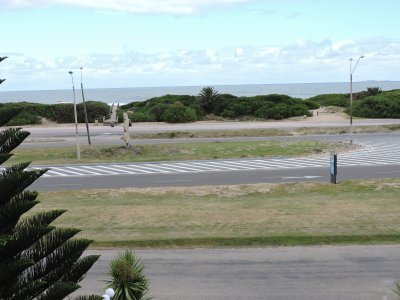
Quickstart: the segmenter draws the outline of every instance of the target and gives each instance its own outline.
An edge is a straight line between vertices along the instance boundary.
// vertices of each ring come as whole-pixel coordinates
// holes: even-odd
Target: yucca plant
[[[395,281],[393,285],[392,290],[396,298],[394,298],[400,300],[400,281]]]
[[[25,190],[47,170],[43,169],[27,169],[30,163],[21,163],[16,165],[0,169],[0,299],[15,300],[27,300],[31,299],[44,300],[61,300],[79,288],[78,282],[82,280],[86,273],[100,256],[93,255],[81,258],[82,253],[92,241],[83,239],[72,239],[80,230],[56,228],[50,224],[65,212],[64,210],[55,210],[22,216],[40,202],[37,200],[38,192]],[[0,165],[12,156],[11,152],[30,134],[18,128],[8,128],[0,131]],[[13,117],[18,114],[19,110],[11,109],[0,109],[0,127],[7,123]]]
[[[149,287],[149,283],[144,274],[144,264],[140,262],[140,259],[131,251],[128,250],[123,253],[118,255],[111,261],[108,274],[112,278],[108,283],[107,287],[114,289],[115,294],[112,300],[140,300],[151,299],[146,297]]]

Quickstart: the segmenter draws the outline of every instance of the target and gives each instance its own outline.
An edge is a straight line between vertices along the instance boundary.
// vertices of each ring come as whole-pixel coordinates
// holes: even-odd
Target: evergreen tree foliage
[[[0,299],[15,300],[35,299],[40,300],[54,300],[63,299],[79,287],[78,282],[82,280],[86,273],[98,258],[96,255],[81,257],[83,252],[91,244],[90,240],[72,238],[80,231],[76,229],[54,227],[50,224],[66,211],[58,210],[34,213],[22,216],[37,204],[38,192],[26,190],[31,184],[47,171],[46,169],[27,169],[30,163],[22,163],[0,169]],[[20,145],[30,133],[17,128],[8,128],[0,131],[0,165],[12,156],[11,151]],[[11,108],[0,108],[0,127],[7,123],[10,119],[19,113],[19,109]]]

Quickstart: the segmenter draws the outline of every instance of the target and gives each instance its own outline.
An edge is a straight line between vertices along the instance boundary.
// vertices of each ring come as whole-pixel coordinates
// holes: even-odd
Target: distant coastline
[[[233,85],[214,85],[214,88],[221,93],[226,93],[238,96],[248,96],[274,94],[283,94],[298,98],[306,99],[320,94],[341,93],[349,93],[349,82],[333,82],[331,83],[300,83],[278,84],[255,84]],[[147,100],[153,97],[163,96],[167,94],[186,95],[197,95],[204,86],[172,86],[168,87],[145,87],[123,88],[105,88],[85,89],[85,99],[99,101],[107,103],[127,103]],[[62,89],[60,90],[11,91],[0,91],[0,103],[11,102],[19,102],[23,101],[30,102],[48,104],[55,104],[60,102],[69,102],[73,101],[72,89]],[[384,90],[400,89],[400,81],[381,81],[367,80],[369,81],[354,82],[353,87],[354,92],[362,91],[369,87],[376,86]],[[78,103],[82,101],[80,91],[76,86],[76,98]]]

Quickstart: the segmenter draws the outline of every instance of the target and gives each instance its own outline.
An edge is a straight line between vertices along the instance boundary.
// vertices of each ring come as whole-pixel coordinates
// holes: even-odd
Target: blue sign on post
[[[336,184],[337,166],[337,155],[333,152],[331,152],[330,157],[330,167],[331,183],[332,183]]]

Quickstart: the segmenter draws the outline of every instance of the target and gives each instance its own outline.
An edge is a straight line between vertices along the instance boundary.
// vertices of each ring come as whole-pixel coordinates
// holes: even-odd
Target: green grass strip
[[[261,237],[239,238],[203,238],[181,239],[140,240],[128,241],[94,242],[91,248],[123,248],[127,247],[144,248],[188,248],[203,247],[207,248],[218,247],[246,247],[269,246],[289,246],[312,245],[332,245],[355,244],[396,244],[400,243],[400,234],[383,234],[381,235],[343,235],[321,236],[283,236]]]

